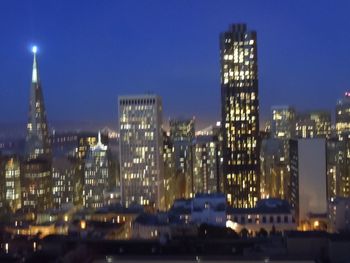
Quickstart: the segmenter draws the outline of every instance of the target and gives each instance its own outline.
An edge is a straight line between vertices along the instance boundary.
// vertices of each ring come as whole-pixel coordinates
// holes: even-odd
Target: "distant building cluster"
[[[331,123],[331,111],[319,110],[298,113],[292,106],[272,106],[271,111],[271,118],[265,133],[261,135],[260,168],[260,190],[262,198],[281,198],[288,201],[295,210],[300,229],[318,229],[322,228],[334,231],[349,229],[349,223],[336,229],[331,225],[334,220],[334,212],[330,207],[350,197],[350,176],[349,149],[350,97],[348,91],[335,105],[335,123]],[[346,219],[348,211],[345,209],[337,215],[345,222],[350,222]]]

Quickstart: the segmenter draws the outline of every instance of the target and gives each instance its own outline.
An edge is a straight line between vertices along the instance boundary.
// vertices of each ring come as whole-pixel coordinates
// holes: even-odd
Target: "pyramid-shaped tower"
[[[52,165],[51,148],[48,131],[44,101],[39,76],[37,59],[36,54],[36,48],[33,49],[34,57],[30,97],[29,117],[27,125],[27,131],[25,153],[25,159],[22,166],[23,175],[22,200],[22,207],[24,211],[32,213],[42,212],[52,207],[52,184],[51,171]]]
[[[41,85],[39,75],[38,65],[36,52],[36,48],[33,48],[34,58],[33,62],[32,77],[30,96],[29,115],[27,126],[26,147],[26,160],[41,159],[45,159],[49,160],[51,155],[51,148],[49,138],[45,107]]]

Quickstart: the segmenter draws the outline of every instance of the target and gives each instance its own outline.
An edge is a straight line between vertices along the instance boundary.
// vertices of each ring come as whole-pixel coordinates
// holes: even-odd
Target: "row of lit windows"
[[[272,224],[275,223],[279,224],[284,223],[295,223],[295,219],[291,216],[286,215],[282,216],[281,215],[273,216],[272,215],[268,216],[260,216],[258,215],[254,217],[255,216],[247,215],[240,215],[242,216],[237,215],[233,216],[229,215],[228,218],[234,220],[232,221],[243,225],[247,223],[252,224],[254,219],[254,224],[258,224],[262,223],[264,224],[268,223]],[[261,217],[261,222],[260,220]]]
[[[252,39],[244,41],[236,41],[233,39],[229,38],[225,38],[225,43],[230,43],[232,42],[234,46],[241,45],[239,46],[246,45],[254,45],[255,41]],[[248,38],[248,36],[246,33],[245,38]]]

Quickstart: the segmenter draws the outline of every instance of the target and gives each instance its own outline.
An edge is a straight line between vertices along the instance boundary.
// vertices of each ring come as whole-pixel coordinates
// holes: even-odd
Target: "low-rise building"
[[[249,233],[253,235],[259,232],[263,229],[268,232],[275,231],[281,232],[293,230],[297,230],[297,223],[296,223],[294,210],[292,209],[287,201],[279,199],[263,199],[257,203],[256,207],[247,209],[241,208],[228,208],[227,213],[227,227],[231,228],[237,232],[240,232],[244,229],[248,230]]]
[[[171,234],[171,227],[167,218],[164,214],[149,214],[145,213],[136,218],[132,225],[132,237],[135,239],[158,239],[162,237],[170,238]]]
[[[220,193],[214,194],[196,194],[194,198],[189,199],[185,199],[175,200],[173,207],[168,211],[172,218],[176,218],[181,222],[186,224],[191,223],[198,225],[203,224],[215,225],[224,227],[226,224],[226,211],[227,203],[225,195]]]

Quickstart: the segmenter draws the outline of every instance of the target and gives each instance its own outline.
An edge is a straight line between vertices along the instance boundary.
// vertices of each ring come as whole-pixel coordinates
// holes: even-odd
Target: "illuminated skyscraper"
[[[84,195],[83,204],[86,208],[91,208],[95,209],[100,208],[104,205],[105,196],[109,189],[109,175],[108,171],[109,169],[107,149],[106,145],[102,144],[101,140],[101,136],[99,132],[98,138],[98,142],[95,146],[91,146],[87,154],[85,162],[84,178],[83,197]]]
[[[183,182],[181,177],[176,174],[175,169],[175,161],[174,146],[169,134],[163,131],[163,157],[164,167],[165,197],[165,208],[168,209],[172,206],[175,199],[182,197],[180,193],[181,185]]]
[[[338,100],[336,107],[336,131],[338,136],[342,138],[342,134],[349,134],[350,132],[350,92],[346,92],[344,97],[343,98]]]
[[[84,132],[77,135],[77,145],[75,157],[75,174],[73,182],[74,188],[74,204],[78,205],[82,205],[84,202],[84,198],[83,191],[85,179],[85,163],[87,159],[90,149],[96,145],[98,141],[98,135],[99,134],[95,133]],[[102,144],[107,145],[108,143],[108,138],[103,134],[101,134],[101,140]]]
[[[228,31],[222,33],[220,38],[221,52],[221,94],[223,146],[223,165],[224,187],[228,202],[235,207],[241,207],[243,208],[254,207],[259,197],[259,144],[258,140],[259,130],[259,109],[257,59],[257,41],[256,32],[247,30],[246,24],[232,24]]]
[[[345,136],[340,140],[338,138],[334,138],[327,140],[327,193],[329,201],[333,201],[336,197],[350,197],[350,141],[349,137]]]
[[[163,157],[163,143],[161,126],[162,124],[162,109],[161,98],[155,95],[141,95],[139,96],[122,96],[118,98],[119,112],[119,123],[120,141],[119,145],[121,185],[121,191],[122,201],[124,205],[129,206],[133,203],[144,205],[156,209],[164,209],[164,177],[163,172],[164,168]]]
[[[18,158],[14,156],[10,156],[12,157],[8,157],[5,163],[5,189],[6,201],[10,209],[14,212],[18,209],[22,208],[21,207],[21,192],[20,171],[20,162]]]
[[[273,106],[271,109],[271,137],[266,137],[261,139],[260,154],[260,191],[262,199],[269,198],[277,198],[287,200],[292,208],[296,207],[297,188],[295,182],[295,178],[292,176],[290,168],[292,160],[291,159],[291,146],[295,142],[291,140],[295,134],[295,112],[293,108],[289,106]]]
[[[64,205],[69,204],[73,204],[75,195],[76,194],[75,190],[75,186],[76,178],[79,174],[76,171],[76,164],[70,160],[66,157],[57,157],[53,158],[52,167],[52,180],[53,200],[53,204],[54,208],[60,208]]]
[[[195,121],[193,117],[193,119],[174,119],[170,120],[170,135],[173,145],[174,149],[175,163],[175,169],[177,176],[183,177],[185,182],[183,192],[184,197],[192,197],[193,185],[193,165],[192,146],[192,142],[194,138],[195,134],[195,129],[194,125]]]
[[[260,164],[260,191],[262,199],[271,198],[278,198],[286,200],[291,204],[292,189],[290,189],[291,185],[290,164],[290,140],[284,139],[269,138],[267,139],[263,139],[261,143]]]
[[[22,197],[23,207],[28,210],[43,211],[51,207],[52,202],[51,179],[51,147],[50,143],[43,96],[40,80],[36,53],[37,51],[36,47],[33,48],[34,57],[32,73],[32,77],[30,97],[29,118],[27,126],[27,132],[25,148],[25,161],[23,167],[23,192]]]
[[[336,136],[335,136],[327,141],[327,182],[328,190],[327,192],[329,201],[334,201],[335,198],[340,197],[350,197],[350,93],[346,91],[344,98],[337,101],[335,114],[336,118]]]
[[[49,160],[51,156],[51,147],[49,139],[48,125],[47,124],[46,113],[43,96],[40,79],[36,52],[37,52],[36,46],[33,49],[34,58],[33,62],[32,77],[30,97],[29,117],[27,127],[26,146],[26,156],[27,160],[44,159]]]
[[[193,143],[193,186],[193,194],[202,193],[214,193],[219,192],[220,188],[221,167],[220,158],[220,151],[219,136],[220,128],[211,126],[198,134],[195,139]]]
[[[273,138],[284,139],[289,139],[293,137],[294,136],[295,126],[295,112],[293,108],[289,106],[275,106],[271,108],[272,113],[271,130]]]
[[[296,119],[295,133],[297,138],[329,138],[331,131],[331,116],[330,112],[324,111],[309,111],[309,112],[298,114]]]

